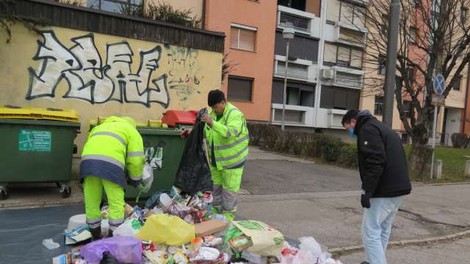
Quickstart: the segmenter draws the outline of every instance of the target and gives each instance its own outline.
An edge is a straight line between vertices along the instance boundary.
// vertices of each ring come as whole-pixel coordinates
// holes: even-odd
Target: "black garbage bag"
[[[100,264],[120,264],[116,258],[111,255],[108,251],[105,251],[103,254],[103,258],[100,262]]]
[[[203,135],[204,125],[200,120],[200,117],[205,113],[206,109],[202,109],[197,115],[195,125],[187,137],[183,155],[178,168],[174,185],[182,190],[182,192],[192,195],[200,191],[212,191],[213,185],[206,155],[204,151],[203,143],[204,133]]]

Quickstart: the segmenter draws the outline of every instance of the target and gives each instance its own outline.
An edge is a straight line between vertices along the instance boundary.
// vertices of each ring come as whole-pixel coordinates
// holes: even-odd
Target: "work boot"
[[[101,229],[101,227],[97,227],[95,228],[90,228],[90,232],[92,236],[92,240],[98,240],[102,238]]]

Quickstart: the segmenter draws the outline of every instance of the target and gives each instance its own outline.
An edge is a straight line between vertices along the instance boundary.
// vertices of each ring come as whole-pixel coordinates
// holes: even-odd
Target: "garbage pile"
[[[292,264],[338,264],[342,262],[332,259],[330,254],[323,251],[313,237],[303,237],[299,239],[300,245],[296,247],[289,244],[284,238],[283,234],[277,230],[262,222],[253,220],[229,221],[222,215],[211,213],[212,196],[210,192],[200,192],[195,195],[181,195],[178,189],[173,187],[171,193],[159,192],[155,193],[147,202],[144,208],[137,206],[132,207],[126,204],[126,220],[112,234],[113,236],[93,241],[84,220],[72,229],[65,232],[65,244],[73,246],[70,252],[53,258],[53,263],[78,264],[109,264],[132,263],[155,264],[213,264],[232,263],[237,264],[254,263],[265,264],[269,263]],[[106,220],[102,222],[102,234],[108,234],[106,227]],[[45,246],[55,246],[53,241],[47,240]],[[105,206],[102,211],[103,219],[108,214]]]

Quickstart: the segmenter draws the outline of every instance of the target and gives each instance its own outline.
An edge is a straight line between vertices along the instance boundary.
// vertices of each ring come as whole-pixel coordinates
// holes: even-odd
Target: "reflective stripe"
[[[227,132],[226,137],[229,138],[231,136],[230,129],[227,129]]]
[[[109,225],[112,226],[117,226],[121,225],[124,221],[124,219],[122,218],[120,219],[109,219]]]
[[[143,174],[136,176],[129,176],[132,180],[137,179],[137,181],[141,180],[143,178]]]
[[[124,170],[125,166],[123,163],[119,162],[119,161],[107,156],[101,155],[85,155],[87,156],[82,156],[82,161],[85,160],[99,160],[108,162],[115,165]]]
[[[231,113],[231,112],[235,110],[235,108],[231,108],[227,114],[226,118],[225,119],[225,123],[223,124],[227,125],[228,120]]]
[[[229,144],[225,145],[223,145],[215,147],[216,150],[222,150],[230,148],[237,145],[242,142],[246,140],[248,140],[248,135],[245,136]]]
[[[101,131],[99,132],[94,133],[90,136],[92,137],[98,135],[102,135],[109,136],[113,137],[118,140],[125,146],[127,145],[125,140],[120,136],[116,134],[111,132]]]
[[[241,153],[245,152],[248,148],[248,146],[245,146],[244,148],[239,151],[235,154],[231,156],[220,158],[216,158],[216,160],[217,162],[230,160],[235,158],[239,156]]]
[[[87,225],[91,228],[96,228],[102,225],[101,224],[102,219],[100,218],[96,218],[94,219],[86,219],[86,221]]]
[[[144,152],[140,151],[135,151],[137,152],[129,152],[127,153],[127,157],[139,157],[144,156]]]
[[[225,169],[230,169],[242,167],[239,165],[243,165],[241,164],[245,163],[246,159],[244,157],[244,159],[234,164],[222,167]]]

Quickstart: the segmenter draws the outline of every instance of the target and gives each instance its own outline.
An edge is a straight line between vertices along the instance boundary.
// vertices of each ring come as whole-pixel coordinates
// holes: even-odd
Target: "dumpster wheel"
[[[66,198],[70,197],[71,193],[71,187],[67,185],[61,185],[60,188],[60,193],[61,193],[63,198]]]
[[[6,188],[4,187],[0,187],[0,200],[6,200],[8,198],[8,194]]]

